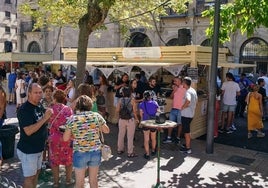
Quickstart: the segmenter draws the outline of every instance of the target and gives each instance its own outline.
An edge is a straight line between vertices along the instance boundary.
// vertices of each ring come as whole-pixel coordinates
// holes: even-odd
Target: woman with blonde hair
[[[259,87],[258,85],[254,85],[253,87],[252,85],[252,92],[249,92],[249,93],[246,98],[246,100],[248,107],[247,112],[248,120],[248,138],[251,138],[252,136],[252,131],[257,131],[257,137],[264,137],[265,135],[265,133],[261,132],[261,130],[263,127],[262,117],[263,115],[262,96],[262,95],[258,93]]]
[[[74,151],[73,158],[73,163],[75,170],[76,183],[75,186],[77,188],[83,188],[84,186],[85,173],[88,169],[89,179],[89,183],[91,188],[98,188],[98,180],[97,176],[101,162],[101,149],[100,130],[104,133],[109,133],[109,128],[106,124],[106,122],[102,116],[98,113],[92,111],[92,105],[93,101],[87,95],[82,95],[76,99],[75,111],[76,113],[68,120],[66,124],[66,129],[62,139],[67,142],[70,138],[74,138],[73,147]]]

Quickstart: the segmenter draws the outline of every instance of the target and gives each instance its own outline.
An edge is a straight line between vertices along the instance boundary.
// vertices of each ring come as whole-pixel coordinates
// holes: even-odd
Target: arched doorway
[[[247,40],[243,43],[240,49],[240,63],[245,64],[256,64],[256,70],[254,71],[258,71],[261,70],[267,72],[268,68],[268,43],[262,39],[260,38],[255,37]],[[242,71],[247,72],[251,72],[252,70],[253,69],[249,70],[245,69]]]
[[[136,32],[132,33],[130,37],[127,41],[125,46],[128,47],[150,47],[152,46],[152,42],[151,41],[147,35],[139,32]]]
[[[169,40],[166,45],[169,46],[179,46],[179,42],[178,38],[174,38],[170,40]]]
[[[199,45],[203,46],[212,47],[212,40],[210,39],[206,39]],[[219,45],[219,48],[223,48],[224,47],[221,43],[217,44]]]
[[[199,45],[204,46],[210,46],[211,48],[212,44],[212,40],[208,39],[206,39]]]
[[[41,49],[40,51],[40,47],[39,44],[35,41],[34,41],[30,43],[28,47],[28,50],[27,51],[31,53],[40,53]]]

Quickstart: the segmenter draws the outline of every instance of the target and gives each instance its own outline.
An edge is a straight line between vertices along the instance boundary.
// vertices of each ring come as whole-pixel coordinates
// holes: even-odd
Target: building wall
[[[17,14],[16,16],[17,11],[17,7],[16,0],[10,0],[11,4],[5,3],[5,0],[1,0],[0,3],[0,52],[4,52],[4,42],[7,41],[12,41],[13,51],[17,51]],[[8,27],[10,28],[10,32],[6,32],[6,27]],[[10,12],[10,16],[8,16],[7,17],[6,12]]]
[[[207,39],[205,31],[209,24],[209,20],[200,16],[197,16],[196,12],[200,11],[198,3],[194,0],[192,4],[189,5],[189,10],[186,16],[171,15],[171,16],[162,17],[158,25],[158,29],[160,34],[160,38],[155,29],[150,30],[148,29],[141,29],[143,33],[147,35],[151,41],[152,46],[164,46],[169,40],[178,38],[178,30],[184,28],[190,29],[192,37],[191,43],[195,45],[199,45]],[[52,52],[54,59],[62,59],[61,54],[61,48],[64,47],[77,48],[79,30],[76,28],[64,27],[59,35],[59,28],[53,28],[48,32],[43,31],[35,32],[21,32],[19,43],[22,45],[20,51],[24,52],[27,51],[28,46],[32,41],[36,41],[40,46],[41,52]],[[96,48],[109,47],[122,47],[126,45],[126,38],[120,34],[119,29],[117,24],[108,24],[107,29],[99,32],[95,32],[90,35],[88,43],[88,47]],[[232,54],[234,54],[233,61],[237,63],[239,62],[239,56],[241,45],[249,38],[236,31],[231,37],[231,41],[223,45],[229,48]],[[256,30],[253,37],[258,37],[268,42],[268,28],[261,28]],[[19,22],[30,20],[30,18],[22,17]],[[140,29],[132,29],[130,33],[135,32]],[[19,0],[20,4],[24,0]]]

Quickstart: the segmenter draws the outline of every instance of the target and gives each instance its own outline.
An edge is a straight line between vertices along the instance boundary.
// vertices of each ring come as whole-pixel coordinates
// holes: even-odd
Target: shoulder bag
[[[25,98],[26,97],[26,93],[24,89],[24,92],[21,92],[22,85],[22,81],[21,79],[20,86],[20,96],[21,98]]]
[[[100,136],[100,139],[102,143],[101,150],[103,160],[107,161],[108,160],[112,157],[112,154],[111,147],[105,144],[104,143],[104,138],[103,134],[101,130],[101,126],[100,126],[99,130],[100,134],[99,132]]]

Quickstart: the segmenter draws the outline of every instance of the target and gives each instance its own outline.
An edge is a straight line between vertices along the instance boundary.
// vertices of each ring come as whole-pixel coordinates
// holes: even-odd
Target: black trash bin
[[[14,125],[3,125],[1,129],[0,127],[0,140],[2,144],[2,155],[3,159],[8,159],[14,157],[15,141],[15,136],[19,131],[18,126]]]

